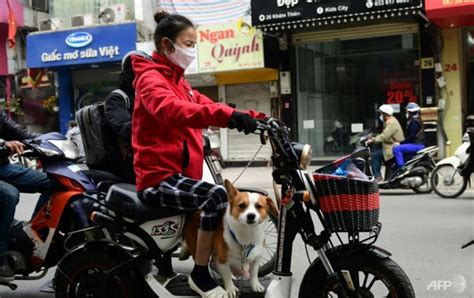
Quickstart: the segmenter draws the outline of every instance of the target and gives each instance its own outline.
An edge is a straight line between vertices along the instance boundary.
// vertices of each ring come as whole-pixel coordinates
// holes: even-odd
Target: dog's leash
[[[264,145],[265,144],[261,144],[261,145],[257,151],[251,159],[247,164],[245,168],[242,171],[232,183],[233,184],[235,184],[240,178],[247,170],[260,152]]]

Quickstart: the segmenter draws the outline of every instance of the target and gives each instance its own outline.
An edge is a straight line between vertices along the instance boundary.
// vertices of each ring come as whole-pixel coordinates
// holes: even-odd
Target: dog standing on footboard
[[[228,196],[229,205],[214,235],[213,241],[212,256],[215,268],[222,278],[224,283],[224,286],[230,297],[233,298],[237,296],[237,289],[234,284],[232,278],[232,268],[242,268],[249,265],[251,289],[256,292],[263,292],[264,288],[260,283],[258,279],[259,264],[261,255],[264,249],[264,223],[270,214],[278,216],[278,211],[272,199],[257,193],[247,192],[240,192],[226,179],[225,186]],[[187,221],[184,232],[186,245],[194,258],[196,251],[197,232],[199,225],[199,220],[200,212],[196,212]]]

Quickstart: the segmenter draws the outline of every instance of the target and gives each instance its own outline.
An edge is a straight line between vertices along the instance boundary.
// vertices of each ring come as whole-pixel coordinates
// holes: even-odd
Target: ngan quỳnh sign
[[[264,58],[263,39],[262,32],[241,21],[235,23],[231,23],[198,27],[198,31],[199,73],[227,71],[246,69],[260,68],[264,67]]]

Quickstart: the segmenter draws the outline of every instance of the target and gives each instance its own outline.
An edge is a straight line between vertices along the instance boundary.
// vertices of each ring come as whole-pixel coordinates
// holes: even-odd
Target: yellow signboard
[[[262,32],[241,21],[238,22],[219,24],[220,25],[198,26],[198,53],[199,73],[217,72],[226,71],[260,68],[264,67],[264,58],[263,39]]]

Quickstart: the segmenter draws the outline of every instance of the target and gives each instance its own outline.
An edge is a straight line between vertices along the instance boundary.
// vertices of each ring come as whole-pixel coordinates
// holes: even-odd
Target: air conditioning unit
[[[30,0],[30,6],[33,10],[43,12],[49,13],[49,1],[47,0]]]
[[[71,25],[72,27],[89,26],[94,24],[97,23],[96,20],[95,16],[92,14],[82,14],[80,15],[76,15],[71,17]]]
[[[38,22],[38,27],[39,31],[57,30],[64,29],[65,27],[64,22],[62,19],[58,18],[49,18],[47,19],[40,19]]]
[[[99,18],[100,18],[100,22],[104,24],[107,23],[118,23],[126,21],[128,18],[127,8],[126,8],[125,4],[115,4],[117,5],[112,5],[107,7],[101,11]]]

